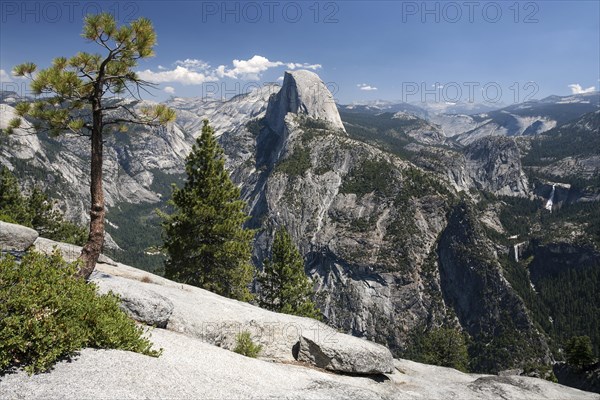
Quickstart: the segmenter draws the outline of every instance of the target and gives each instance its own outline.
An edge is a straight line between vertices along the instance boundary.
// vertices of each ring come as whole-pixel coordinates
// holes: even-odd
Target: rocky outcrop
[[[79,257],[81,253],[82,247],[76,245],[54,241],[46,238],[38,237],[33,244],[36,250],[45,254],[50,254],[57,250],[59,250],[62,256],[66,261],[71,262],[76,261]],[[116,265],[115,261],[103,254],[99,255],[98,262],[107,264]]]
[[[150,326],[161,328],[166,328],[173,311],[174,307],[173,303],[167,298],[152,290],[152,286],[146,285],[131,284],[130,280],[125,279],[104,274],[96,274],[94,282],[99,283],[100,293],[112,292],[119,295],[121,307],[132,319]]]
[[[5,251],[25,251],[35,242],[39,235],[37,231],[20,225],[0,221],[0,250]]]
[[[328,122],[333,130],[337,129],[346,132],[342,122],[333,96],[321,79],[313,72],[305,70],[285,71],[283,84],[280,91],[270,100],[266,115],[266,121],[274,132],[282,132],[285,122],[285,116],[289,113],[307,116],[311,118]]]
[[[511,196],[528,194],[529,190],[529,184],[526,176],[521,167],[521,154],[513,138],[499,137],[492,136],[483,138],[474,142],[467,147],[464,152],[466,160],[466,168],[477,189],[487,191],[499,195],[506,195]]]
[[[0,398],[20,399],[41,398],[93,399],[186,398],[236,399],[279,398],[301,399],[310,398],[399,400],[404,399],[446,399],[450,392],[455,398],[481,400],[492,398],[523,400],[566,398],[576,400],[598,399],[596,395],[535,378],[512,376],[470,375],[451,369],[421,364],[405,360],[392,360],[386,349],[363,340],[340,334],[332,330],[320,331],[321,325],[307,325],[308,319],[274,313],[243,303],[221,297],[198,288],[179,284],[146,272],[120,264],[116,266],[100,263],[92,278],[103,291],[114,290],[125,298],[135,293],[141,306],[152,307],[153,301],[149,292],[173,302],[173,313],[166,329],[152,328],[148,334],[155,347],[164,350],[158,359],[127,351],[83,349],[71,359],[61,361],[48,373],[30,376],[20,369],[4,375],[0,381]],[[301,340],[297,347],[299,361],[282,359],[276,361],[261,354],[259,359],[248,358],[228,350],[226,346],[195,335],[201,329],[219,332],[225,340],[228,336],[227,329],[233,326],[217,324],[228,320],[239,323],[237,330],[269,325],[274,331],[284,325],[288,334]],[[315,331],[325,335],[329,340],[313,341]],[[387,375],[356,376],[357,369],[360,375],[383,372]],[[322,367],[344,374],[326,372]],[[327,362],[316,361],[324,358]]]
[[[388,349],[380,345],[340,333],[324,324],[312,319],[276,313],[245,303],[225,298],[199,288],[179,284],[135,269],[122,264],[114,266],[99,263],[92,279],[104,293],[110,291],[120,296],[123,307],[134,319],[151,325],[163,327],[229,350],[236,346],[236,336],[243,331],[249,331],[253,341],[262,346],[261,358],[278,361],[293,362],[296,358],[314,365],[338,372],[362,374],[376,374],[393,372],[392,355]],[[320,365],[321,359],[297,356],[299,354],[309,354],[301,344],[298,354],[298,342],[302,343],[303,338],[319,348],[332,360],[325,365]]]
[[[391,354],[387,348],[368,341],[349,336],[336,335],[337,340],[320,341],[316,341],[302,335],[298,343],[298,354],[297,359],[311,364],[321,368],[338,372],[357,374],[381,374],[393,372],[393,360]]]
[[[394,360],[395,374],[374,379],[335,374],[303,366],[267,362],[242,356],[175,332],[155,328],[151,333],[152,343],[165,350],[158,359],[126,351],[84,349],[72,360],[59,362],[50,373],[30,376],[21,371],[3,376],[0,382],[0,398],[17,399],[101,399],[105,400],[178,398],[185,399],[358,399],[381,400],[444,399],[451,397],[463,400],[487,400],[494,398],[513,400],[563,399],[578,400],[598,400],[597,395],[534,378],[522,377],[503,377],[465,374],[451,369],[420,364],[404,360]]]

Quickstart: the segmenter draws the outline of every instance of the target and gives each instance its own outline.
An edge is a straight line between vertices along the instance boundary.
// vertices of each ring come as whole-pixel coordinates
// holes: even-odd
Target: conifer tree
[[[577,368],[582,369],[587,366],[593,364],[595,360],[593,355],[592,344],[589,336],[573,336],[567,343],[565,347],[566,359],[568,364]]]
[[[22,193],[16,178],[5,166],[0,166],[0,221],[14,223],[30,227],[39,232],[42,237],[53,240],[79,245],[85,243],[87,233],[85,229],[64,219],[60,211],[56,209],[47,194],[36,186],[27,194]]]
[[[259,305],[264,308],[278,312],[320,319],[320,313],[311,298],[313,296],[312,283],[304,271],[304,261],[298,249],[294,244],[286,229],[282,227],[276,231],[271,258],[264,261],[262,274],[257,279],[260,285],[260,292]]]
[[[248,287],[253,279],[253,267],[251,263],[251,251],[254,231],[243,227],[249,217],[245,211],[246,203],[240,199],[240,189],[232,182],[224,164],[224,153],[214,136],[214,132],[206,119],[201,133],[186,160],[187,181],[182,189],[174,188],[171,205],[175,207],[174,213],[170,215],[163,214],[164,245],[167,255],[165,266],[165,274],[167,278],[200,287],[224,296],[244,301],[249,301],[252,297]]]
[[[90,179],[91,206],[90,211],[90,226],[88,239],[83,248],[80,258],[84,264],[77,273],[86,279],[93,272],[104,243],[105,207],[102,178],[103,144],[106,134],[118,130],[125,131],[128,124],[155,126],[163,125],[176,119],[174,111],[162,105],[135,108],[134,103],[109,98],[118,95],[126,95],[139,100],[140,90],[145,90],[150,84],[139,79],[133,69],[141,59],[153,56],[153,48],[156,43],[156,35],[150,20],[141,18],[119,27],[111,14],[86,15],[82,37],[98,45],[103,54],[80,52],[70,58],[56,57],[50,67],[37,71],[37,66],[31,62],[20,64],[13,69],[13,75],[30,78],[30,90],[37,98],[33,101],[27,101],[15,105],[17,116],[9,121],[7,133],[11,133],[17,128],[56,135],[67,133],[77,136],[89,137],[91,146]],[[26,116],[30,119],[26,124],[21,118]]]

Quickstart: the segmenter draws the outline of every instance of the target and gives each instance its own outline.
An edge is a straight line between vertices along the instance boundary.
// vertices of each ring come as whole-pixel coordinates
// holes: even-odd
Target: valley
[[[545,378],[544,367],[563,357],[560,349],[571,336],[589,335],[599,356],[600,303],[596,294],[600,288],[600,117],[598,93],[560,97],[556,96],[471,115],[441,114],[406,103],[366,106],[337,105],[327,87],[314,72],[299,70],[285,73],[281,86],[269,84],[227,100],[172,98],[164,102],[177,111],[177,121],[162,128],[137,128],[107,137],[105,161],[108,234],[105,253],[116,260],[160,274],[162,269],[160,220],[154,210],[168,210],[172,184],[180,185],[184,178],[184,161],[205,118],[210,121],[227,156],[226,165],[249,207],[249,226],[257,230],[253,252],[254,265],[260,265],[272,245],[274,227],[286,226],[305,259],[305,271],[313,280],[317,303],[328,326],[389,346],[395,357],[408,357],[417,336],[444,326],[469,337],[470,369],[491,374],[516,367]],[[0,159],[28,188],[39,184],[47,190],[72,222],[86,223],[89,200],[86,139],[18,134],[1,137]],[[4,92],[0,106],[0,128],[4,129],[20,99],[15,93]],[[551,209],[544,207],[554,192]]]

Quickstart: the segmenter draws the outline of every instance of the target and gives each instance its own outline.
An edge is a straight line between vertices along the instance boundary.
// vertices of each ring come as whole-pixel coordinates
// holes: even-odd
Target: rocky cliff
[[[548,165],[540,157],[528,160],[535,149],[546,155],[557,151],[544,147],[553,140],[521,139],[499,136],[472,137],[466,145],[444,135],[444,129],[405,111],[363,114],[353,109],[340,116],[332,96],[318,76],[308,71],[292,71],[285,74],[282,86],[268,85],[228,100],[173,98],[167,103],[179,113],[176,123],[164,129],[134,131],[107,137],[107,169],[108,229],[126,250],[133,242],[140,253],[161,239],[153,212],[170,194],[169,185],[181,178],[183,162],[205,117],[216,129],[227,156],[227,165],[249,205],[251,227],[258,229],[254,253],[257,266],[269,251],[275,226],[286,226],[306,258],[306,272],[314,279],[317,299],[328,324],[343,331],[387,345],[397,355],[404,354],[414,336],[443,325],[468,333],[473,339],[473,349],[482,355],[477,366],[488,371],[549,362],[548,335],[554,334],[543,304],[544,293],[533,290],[527,268],[531,260],[524,252],[516,265],[510,263],[514,237],[524,244],[537,235],[561,232],[559,242],[572,242],[574,238],[595,237],[593,211],[575,210],[567,218],[555,212],[549,217],[540,210],[547,200],[548,182],[559,183],[560,177],[550,180],[531,173]],[[30,184],[45,183],[74,219],[84,219],[87,206],[87,143],[79,138],[56,138],[17,135],[1,139],[0,159]],[[574,183],[557,190],[557,204],[594,204],[594,185],[576,188]],[[4,95],[1,121],[7,121],[16,100]],[[588,132],[597,112],[572,128]],[[552,130],[546,133],[567,136],[567,127],[562,131]],[[140,236],[148,241],[127,242]],[[136,254],[133,261],[148,256]]]

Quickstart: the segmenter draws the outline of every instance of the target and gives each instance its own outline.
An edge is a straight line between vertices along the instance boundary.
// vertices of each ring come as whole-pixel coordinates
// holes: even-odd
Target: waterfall
[[[519,248],[519,244],[515,244],[514,247],[514,252],[515,262],[519,263],[519,256],[518,252]]]
[[[551,212],[552,212],[553,202],[553,200],[555,192],[555,185],[553,185],[552,188],[552,190],[548,200],[545,206],[545,209]]]

